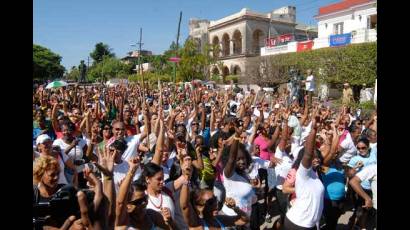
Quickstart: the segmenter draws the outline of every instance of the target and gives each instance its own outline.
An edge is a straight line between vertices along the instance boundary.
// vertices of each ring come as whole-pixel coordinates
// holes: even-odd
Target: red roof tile
[[[344,0],[341,2],[329,5],[322,7],[319,8],[319,14],[316,16],[318,16],[335,12],[344,10],[356,5],[364,4],[365,3],[373,1],[371,0]]]

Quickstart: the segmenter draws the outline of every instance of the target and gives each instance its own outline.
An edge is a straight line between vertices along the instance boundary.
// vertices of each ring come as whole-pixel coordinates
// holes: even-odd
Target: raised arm
[[[196,169],[203,170],[204,166],[201,152],[199,151],[200,147],[199,146],[195,148],[196,155],[196,159],[192,161],[192,163]]]
[[[278,121],[278,116],[276,116],[275,119],[274,124],[275,130],[272,136],[270,141],[268,143],[268,148],[271,148],[276,142],[279,136],[280,131],[281,127],[279,122]]]
[[[282,134],[281,139],[278,145],[279,149],[282,151],[286,150],[285,149],[289,134],[288,119],[289,115],[290,114],[286,113],[285,114],[283,117],[284,127]]]
[[[221,137],[218,138],[218,143],[217,154],[215,158],[210,160],[212,161],[212,164],[215,168],[216,167],[222,158],[222,154],[225,147],[224,141],[223,141]]]
[[[317,133],[316,120],[317,112],[316,110],[313,114],[312,118],[312,128],[308,137],[305,144],[305,153],[302,159],[302,162],[301,162],[304,168],[308,169],[311,167],[313,158],[313,154],[315,149],[316,131]]]
[[[163,148],[165,136],[165,130],[164,123],[162,117],[162,115],[161,114],[158,118],[159,121],[160,119],[160,129],[156,144],[155,153],[151,162],[152,162],[158,165],[162,165],[161,164],[163,153]]]
[[[196,227],[200,226],[199,219],[193,208],[191,203],[190,202],[190,193],[188,183],[184,183],[182,186],[180,194],[180,201],[179,199],[181,209],[185,223],[187,223],[189,227]]]
[[[130,189],[130,185],[137,170],[140,162],[138,157],[129,160],[128,163],[129,164],[129,168],[128,172],[120,186],[119,192],[117,198],[116,205],[115,222],[115,226],[122,226],[127,225],[128,214],[127,211],[127,203],[128,193]]]
[[[234,171],[235,165],[236,156],[237,156],[239,142],[240,138],[239,138],[236,133],[232,144],[230,147],[229,157],[227,162],[224,168],[224,171],[225,177],[230,178],[232,175]]]
[[[334,158],[337,153],[338,148],[338,144],[340,136],[338,135],[337,130],[334,123],[332,125],[333,136],[331,145],[329,154],[328,154],[324,157],[323,164],[325,166],[329,167],[331,162]]]
[[[300,124],[304,124],[308,117],[308,113],[309,109],[308,103],[305,103],[304,108],[304,112],[301,118]],[[307,101],[307,95],[304,97],[306,97],[305,101]]]
[[[99,153],[99,157],[101,166],[104,170],[100,170],[103,174],[103,192],[106,197],[107,197],[108,203],[108,208],[107,212],[108,218],[108,227],[113,228],[115,220],[115,209],[116,205],[115,198],[116,197],[113,179],[113,174],[114,160],[116,156],[117,152],[117,151],[112,152],[111,154],[109,150],[108,152],[106,147],[104,148],[103,149],[103,153]]]
[[[215,107],[213,104],[211,108],[210,124],[210,132],[213,133],[211,132],[215,131]]]
[[[52,122],[52,126],[55,132],[60,132],[61,130],[59,126],[59,124],[57,118],[57,109],[58,103],[54,103],[53,106],[51,118]]]

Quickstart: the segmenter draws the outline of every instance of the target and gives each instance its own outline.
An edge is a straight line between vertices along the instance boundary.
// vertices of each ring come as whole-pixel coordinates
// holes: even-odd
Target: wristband
[[[112,180],[112,176],[109,176],[103,175],[103,180]]]

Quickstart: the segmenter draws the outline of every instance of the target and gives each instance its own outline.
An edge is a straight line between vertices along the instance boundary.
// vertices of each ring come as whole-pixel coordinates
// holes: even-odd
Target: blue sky
[[[215,0],[120,0],[116,1],[112,0],[34,0],[33,5],[33,43],[44,46],[62,56],[62,64],[69,70],[73,65],[78,66],[81,59],[86,60],[96,43],[101,42],[108,44],[113,50],[117,57],[123,57],[134,48],[129,45],[138,41],[139,37],[139,28],[143,27],[143,49],[151,50],[155,54],[159,54],[168,49],[172,41],[176,40],[179,12],[183,11],[181,25],[180,44],[185,41],[189,33],[188,22],[190,18],[196,18],[212,20],[216,20],[237,12],[246,7],[257,12],[266,13],[274,9],[289,5],[296,6],[296,17],[298,22],[312,25],[317,23],[313,17],[318,12],[318,8],[342,0]]]

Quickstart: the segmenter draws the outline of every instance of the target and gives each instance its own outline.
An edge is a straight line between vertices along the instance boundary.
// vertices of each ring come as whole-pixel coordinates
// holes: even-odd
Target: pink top
[[[255,137],[254,143],[255,145],[259,145],[260,151],[260,158],[264,160],[270,160],[270,157],[272,153],[267,149],[268,145],[268,141],[264,139],[262,135],[259,135],[256,139]]]

